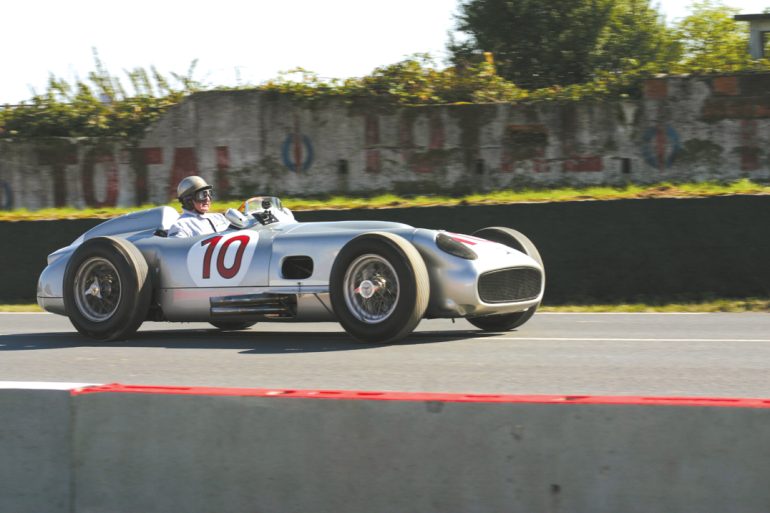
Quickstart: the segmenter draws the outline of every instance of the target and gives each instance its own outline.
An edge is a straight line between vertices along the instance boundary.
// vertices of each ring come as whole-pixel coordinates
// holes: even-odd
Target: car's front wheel
[[[333,308],[338,319],[347,332],[360,341],[374,343],[392,343],[411,333],[420,321],[427,307],[430,291],[429,277],[424,261],[414,246],[402,237],[384,232],[363,234],[351,240],[340,251],[332,267],[330,279],[330,295]]]
[[[143,256],[131,242],[117,237],[98,237],[84,242],[75,250],[66,267],[63,287],[65,311],[73,325],[80,333],[103,342],[127,338],[137,330],[146,317],[150,305],[151,289],[147,264]]]

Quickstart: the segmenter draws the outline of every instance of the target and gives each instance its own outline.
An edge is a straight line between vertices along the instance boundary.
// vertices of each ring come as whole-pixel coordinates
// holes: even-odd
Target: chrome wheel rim
[[[74,286],[75,303],[80,313],[88,320],[92,322],[102,322],[108,320],[117,310],[121,296],[121,282],[116,267],[106,259],[99,257],[94,257],[85,261],[79,268],[75,277]]]
[[[355,259],[348,268],[344,278],[344,298],[349,311],[359,321],[369,324],[375,324],[386,320],[394,311],[398,303],[400,292],[399,282],[395,269],[386,259],[374,254],[365,254]]]

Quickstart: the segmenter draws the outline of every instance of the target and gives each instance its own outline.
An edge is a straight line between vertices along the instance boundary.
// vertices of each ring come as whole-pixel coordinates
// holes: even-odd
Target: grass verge
[[[652,312],[671,313],[705,313],[728,312],[734,313],[757,312],[770,313],[770,298],[747,298],[745,299],[719,299],[702,302],[674,302],[636,303],[610,304],[567,305],[551,306],[545,305],[539,310],[545,312],[573,312],[590,313],[595,312],[638,313]]]
[[[747,179],[727,183],[709,182],[684,184],[662,183],[651,185],[629,185],[622,187],[603,187],[507,190],[483,194],[476,194],[459,197],[429,195],[405,197],[387,194],[367,198],[336,196],[316,198],[282,198],[283,203],[289,208],[296,211],[364,208],[394,208],[467,205],[485,205],[519,203],[660,198],[696,198],[733,195],[770,195],[770,185],[757,183]],[[22,209],[0,212],[0,221],[15,221],[96,218],[106,219],[131,212],[156,206],[150,204],[137,207],[125,208],[80,209],[72,208],[55,208],[32,211]],[[240,201],[222,202],[213,203],[212,211],[223,212],[228,208],[238,208]],[[170,202],[169,207],[178,208],[178,202]]]

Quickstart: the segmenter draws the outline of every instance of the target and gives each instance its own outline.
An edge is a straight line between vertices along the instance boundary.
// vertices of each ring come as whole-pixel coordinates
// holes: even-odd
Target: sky
[[[108,70],[128,85],[124,70],[155,67],[167,77],[173,72],[185,75],[196,59],[193,78],[212,86],[257,85],[299,66],[326,78],[364,77],[380,66],[396,63],[415,53],[429,53],[439,65],[446,60],[445,48],[458,0],[207,0],[134,0],[120,3],[101,0],[38,0],[5,2],[2,8],[4,49],[0,51],[0,104],[16,104],[33,97],[33,91],[44,92],[50,74],[72,83],[94,70],[93,48]],[[653,0],[669,22],[689,14],[689,1]],[[759,13],[770,6],[770,0],[723,0],[726,5],[737,8],[744,14]]]

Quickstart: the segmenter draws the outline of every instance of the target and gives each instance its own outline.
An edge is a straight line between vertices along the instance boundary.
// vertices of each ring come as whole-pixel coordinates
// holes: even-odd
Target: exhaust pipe
[[[292,318],[296,316],[296,307],[297,301],[295,295],[273,294],[249,294],[245,295],[214,297],[210,299],[210,312],[212,319],[226,319],[230,320],[236,317],[251,320],[263,318]]]

